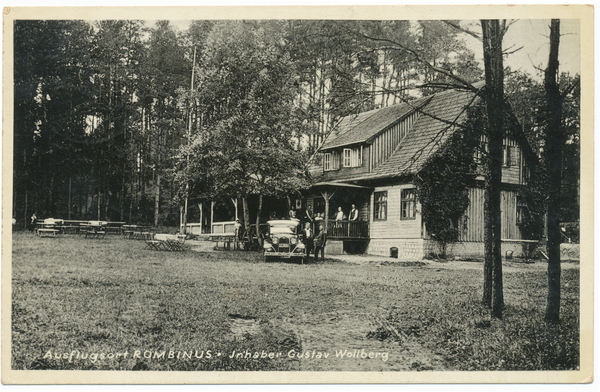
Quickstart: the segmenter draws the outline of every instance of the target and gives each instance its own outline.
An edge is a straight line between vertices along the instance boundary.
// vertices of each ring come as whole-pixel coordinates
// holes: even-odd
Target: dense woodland
[[[167,21],[152,23],[134,20],[115,20],[98,22],[27,20],[14,23],[14,159],[13,216],[21,226],[34,211],[38,217],[109,220],[160,225],[178,225],[185,200],[246,198],[252,195],[259,211],[264,196],[285,196],[305,187],[310,182],[309,163],[314,162],[316,150],[343,116],[394,104],[457,86],[457,79],[469,83],[483,80],[484,70],[461,38],[461,30],[444,21],[193,21],[185,32],[176,29]],[[579,93],[576,75],[560,75],[559,82],[564,92],[563,125],[566,134],[563,164],[563,221],[578,221],[579,135]],[[532,76],[506,69],[505,94],[535,149],[543,148],[544,118],[544,85]]]

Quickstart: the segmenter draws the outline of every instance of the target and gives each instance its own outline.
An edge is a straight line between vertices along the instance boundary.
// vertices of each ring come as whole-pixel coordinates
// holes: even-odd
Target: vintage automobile
[[[263,246],[265,261],[275,261],[281,258],[290,259],[298,259],[302,264],[306,256],[306,250],[300,234],[300,222],[295,218],[290,220],[272,220],[268,221],[268,231]]]

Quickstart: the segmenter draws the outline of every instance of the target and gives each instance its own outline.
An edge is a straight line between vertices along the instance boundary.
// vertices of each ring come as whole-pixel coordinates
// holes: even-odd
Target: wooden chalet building
[[[422,208],[416,188],[412,181],[430,159],[440,152],[455,133],[465,129],[457,125],[467,121],[467,108],[481,100],[472,91],[450,90],[410,102],[374,110],[343,118],[334,132],[328,136],[320,150],[322,157],[322,166],[305,202],[316,213],[323,213],[327,221],[329,239],[325,250],[330,254],[355,253],[390,256],[393,248],[397,248],[399,259],[420,259],[436,252],[439,245],[429,237],[426,225],[422,218]],[[523,244],[529,240],[523,232],[520,223],[526,207],[518,195],[519,188],[527,186],[529,171],[536,158],[522,131],[513,117],[504,142],[504,158],[502,174],[502,230],[503,252],[512,251],[515,257],[523,254]],[[461,219],[459,240],[446,246],[448,256],[481,257],[484,253],[484,195],[482,169],[480,165],[473,186],[469,188],[469,206]],[[359,220],[351,222],[347,217],[353,203],[359,211]],[[334,221],[339,206],[347,218],[341,221]],[[480,139],[484,149],[486,138],[482,135]],[[474,148],[475,160],[481,150]]]

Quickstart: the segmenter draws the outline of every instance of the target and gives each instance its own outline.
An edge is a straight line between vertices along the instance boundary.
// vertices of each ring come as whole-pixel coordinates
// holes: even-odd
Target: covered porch
[[[351,184],[332,182],[320,182],[312,186],[309,190],[313,198],[313,210],[315,214],[322,213],[329,240],[369,240],[369,205],[372,188]],[[352,205],[356,206],[358,217],[354,222],[350,216]],[[343,215],[343,220],[336,219],[337,215],[341,211]]]

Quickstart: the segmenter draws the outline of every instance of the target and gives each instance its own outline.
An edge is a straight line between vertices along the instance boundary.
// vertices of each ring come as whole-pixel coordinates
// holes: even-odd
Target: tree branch
[[[443,22],[461,32],[469,35],[475,38],[480,41],[482,41],[482,37],[477,33],[467,29],[463,28],[458,24],[452,21],[448,20],[444,20]]]

